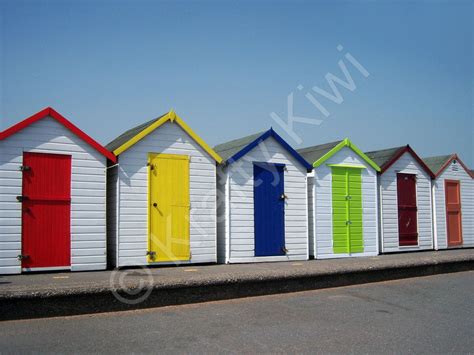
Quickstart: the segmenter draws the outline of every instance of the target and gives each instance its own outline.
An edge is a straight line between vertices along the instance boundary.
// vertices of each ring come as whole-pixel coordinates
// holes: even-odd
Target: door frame
[[[445,216],[446,239],[447,247],[457,247],[463,245],[463,238],[462,219],[461,186],[461,181],[453,179],[444,179],[444,194],[445,202],[444,200]],[[460,241],[455,243],[449,243],[448,215],[447,202],[447,188],[446,188],[448,183],[454,183],[458,185],[459,203],[460,208],[459,209],[459,225]]]
[[[189,162],[188,179],[188,192],[189,202],[191,205],[190,198],[191,187],[190,180],[190,156],[183,154],[173,154],[152,152],[148,152],[147,157],[147,224],[147,246],[146,255],[145,255],[147,264],[170,264],[183,263],[190,262],[192,256],[191,247],[191,243],[189,243],[189,254],[189,259],[178,260],[160,261],[150,261],[149,253],[151,246],[151,211],[150,207],[151,203],[151,162],[153,158],[159,157],[165,159],[173,159],[186,160]],[[191,242],[191,235],[190,231],[191,227],[191,221],[189,221],[188,228],[189,242]],[[190,219],[190,206],[188,218]]]

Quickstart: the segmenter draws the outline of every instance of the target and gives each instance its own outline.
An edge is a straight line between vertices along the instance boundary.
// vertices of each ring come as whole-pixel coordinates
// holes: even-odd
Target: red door
[[[35,153],[24,153],[23,158],[22,226],[22,268],[41,268],[64,267],[70,266],[70,216],[71,166],[71,157],[66,155]]]
[[[461,206],[460,185],[459,181],[455,180],[445,180],[445,192],[446,210],[447,232],[447,236],[448,246],[456,246],[462,244],[462,234],[461,211]]]
[[[397,173],[397,189],[398,211],[399,246],[411,246],[418,245],[417,214],[416,187],[416,175],[412,174]]]

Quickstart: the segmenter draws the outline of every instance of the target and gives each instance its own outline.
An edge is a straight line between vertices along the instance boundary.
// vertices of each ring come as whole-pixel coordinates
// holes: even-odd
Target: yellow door
[[[184,155],[158,154],[150,153],[149,158],[149,177],[148,181],[149,187],[149,231],[148,254],[148,262],[160,262],[181,261],[190,260],[189,213],[190,208],[189,195],[189,157]]]

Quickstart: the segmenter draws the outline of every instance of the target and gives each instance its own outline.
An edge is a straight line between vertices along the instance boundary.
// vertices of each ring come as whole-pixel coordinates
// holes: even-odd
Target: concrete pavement
[[[1,322],[0,347],[3,352],[106,353],[338,353],[461,353],[471,353],[474,348],[472,333],[474,326],[474,310],[472,306],[472,296],[474,292],[474,271],[400,280],[322,290],[168,307],[154,309],[92,315]]]
[[[12,319],[79,314],[153,307],[279,293],[316,289],[448,272],[474,269],[474,248],[433,252],[396,254],[365,258],[354,258],[281,263],[265,263],[230,265],[213,265],[173,267],[141,268],[116,271],[73,273],[59,273],[0,276],[0,319]]]

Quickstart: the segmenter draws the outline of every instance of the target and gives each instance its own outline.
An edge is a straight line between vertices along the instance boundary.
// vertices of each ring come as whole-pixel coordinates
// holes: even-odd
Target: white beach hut
[[[309,210],[309,223],[310,255],[318,259],[363,256],[371,256],[379,254],[378,241],[377,194],[377,173],[380,169],[377,165],[346,138],[340,141],[301,149],[297,151],[308,161],[313,164],[313,172],[308,180]]]
[[[10,274],[31,271],[69,270],[74,271],[99,270],[106,268],[106,172],[107,160],[115,162],[115,156],[57,112],[51,108],[47,108],[0,133],[0,274]]]
[[[210,263],[217,261],[216,248],[216,164],[222,160],[175,112],[171,111],[162,116],[128,130],[106,146],[117,156],[117,163],[108,167],[108,243],[110,264],[115,267],[166,264]]]

